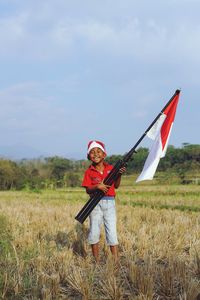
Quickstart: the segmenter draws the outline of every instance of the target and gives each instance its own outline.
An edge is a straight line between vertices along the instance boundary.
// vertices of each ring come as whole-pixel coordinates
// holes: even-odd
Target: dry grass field
[[[132,185],[122,184],[117,194],[117,204],[120,262],[118,266],[115,265],[105,242],[103,230],[101,240],[101,263],[95,266],[87,240],[88,220],[82,226],[75,221],[74,217],[88,198],[84,191],[80,188],[54,191],[28,192],[0,192],[0,299],[79,299],[89,300],[102,299],[133,299],[142,300],[159,299],[196,300],[200,298],[200,185],[194,185],[181,186],[177,185]]]

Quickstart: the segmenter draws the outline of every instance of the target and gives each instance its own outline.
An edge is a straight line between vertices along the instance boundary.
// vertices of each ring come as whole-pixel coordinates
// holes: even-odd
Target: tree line
[[[0,159],[0,190],[6,190],[15,189],[19,190],[24,189],[48,189],[80,186],[84,170],[89,166],[90,162],[86,160],[71,160],[63,157],[53,156],[55,157],[41,158],[29,160],[25,159],[18,161],[14,161],[6,159]],[[180,178],[180,183],[188,183],[187,174],[192,174],[193,178],[199,178],[200,174],[200,145],[197,145],[184,143],[181,148],[176,148],[173,146],[169,146],[165,158],[160,160],[158,171],[170,176],[173,174]],[[148,148],[139,148],[137,152],[128,163],[127,170],[127,174],[140,173],[148,154]],[[106,161],[114,165],[116,161],[122,158],[122,155],[111,155],[106,158]]]

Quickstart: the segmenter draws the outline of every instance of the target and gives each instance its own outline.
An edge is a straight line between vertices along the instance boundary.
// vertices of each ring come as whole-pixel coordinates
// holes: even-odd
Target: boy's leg
[[[96,262],[99,263],[99,243],[95,243],[97,244],[91,244],[92,252]]]
[[[96,262],[99,262],[99,245],[100,231],[103,218],[103,215],[100,204],[99,202],[97,205],[91,213],[90,216],[90,226],[89,231],[88,240],[91,245],[92,251],[92,253],[94,257]]]
[[[104,204],[105,204],[104,209],[104,223],[106,235],[106,239],[109,246],[110,244],[110,249],[114,259],[117,263],[118,257],[118,243],[116,225],[116,215],[115,204],[115,200],[103,200],[105,201]]]
[[[113,245],[115,246],[110,246],[110,249],[113,256],[115,262],[118,262],[118,245]]]

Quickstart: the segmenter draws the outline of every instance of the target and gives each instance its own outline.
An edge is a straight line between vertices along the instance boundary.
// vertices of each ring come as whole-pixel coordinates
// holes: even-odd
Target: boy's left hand
[[[126,167],[123,167],[119,169],[119,174],[121,174],[121,175],[126,172]]]

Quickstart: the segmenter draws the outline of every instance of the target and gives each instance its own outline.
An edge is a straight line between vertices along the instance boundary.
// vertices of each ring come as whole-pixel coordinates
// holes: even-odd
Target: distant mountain
[[[60,156],[63,157],[74,160],[86,159],[81,153],[77,152],[71,152],[63,154],[59,153],[60,154],[50,152],[48,153],[27,145],[15,144],[13,145],[0,145],[0,158],[7,158],[12,160],[31,159],[42,157]]]
[[[26,145],[14,144],[16,145],[11,145],[7,146],[3,145],[0,145],[0,157],[16,160],[25,159],[30,159],[37,158],[43,156],[48,156],[48,154],[44,153],[41,151],[35,148]]]
[[[64,155],[63,156],[63,157],[73,160],[82,160],[87,159],[86,156],[85,157],[82,153],[76,152],[69,152]]]

